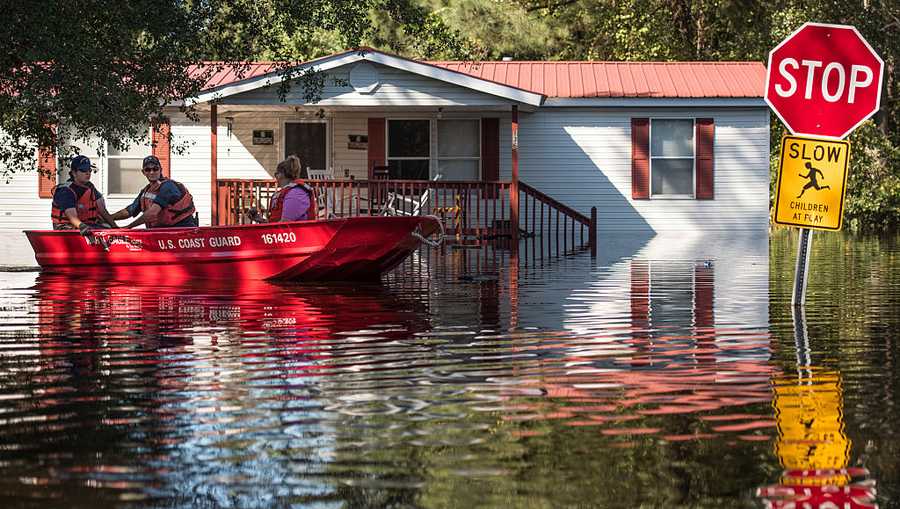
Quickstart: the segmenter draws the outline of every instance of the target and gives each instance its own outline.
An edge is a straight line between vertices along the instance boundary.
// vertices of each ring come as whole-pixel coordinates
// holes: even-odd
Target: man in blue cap
[[[84,236],[90,236],[92,228],[118,227],[106,208],[102,194],[96,189],[90,181],[91,174],[95,169],[89,158],[83,155],[78,155],[72,159],[70,166],[69,179],[64,183],[54,188],[51,212],[51,218],[54,229],[78,229]],[[107,224],[101,224],[101,220]]]
[[[156,156],[151,155],[144,158],[141,170],[150,183],[140,191],[133,203],[112,215],[112,219],[124,219],[141,215],[127,227],[131,228],[143,224],[148,228],[181,227],[194,227],[198,226],[192,197],[184,185],[163,176],[161,163]]]

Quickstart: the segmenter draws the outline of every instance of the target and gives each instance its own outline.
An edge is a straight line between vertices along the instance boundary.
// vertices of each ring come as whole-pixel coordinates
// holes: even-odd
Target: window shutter
[[[695,193],[696,199],[714,199],[714,120],[711,118],[697,118],[696,123],[696,188]]]
[[[631,118],[631,125],[632,149],[632,199],[649,199],[650,195],[650,185],[649,178],[650,174],[649,145],[649,133],[650,123],[648,118]]]
[[[483,181],[500,181],[500,175],[499,118],[483,118],[481,121],[481,173]],[[484,198],[496,198],[496,190],[492,188],[486,192]]]
[[[385,145],[385,118],[368,118],[368,176],[369,180],[374,180],[374,176],[373,171],[376,166],[382,166],[386,164]]]
[[[170,138],[169,139],[170,129],[170,121],[167,119],[159,119],[151,122],[152,154],[156,156],[160,161],[162,168],[162,174],[168,178],[171,176],[171,167],[170,163],[171,159]]]
[[[57,162],[53,148],[45,148],[38,149],[37,159],[38,167],[38,188],[39,198],[52,198],[54,188],[56,184],[57,176]]]

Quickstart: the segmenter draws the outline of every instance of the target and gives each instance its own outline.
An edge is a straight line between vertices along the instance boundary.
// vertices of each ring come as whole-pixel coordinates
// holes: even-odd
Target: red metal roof
[[[249,62],[241,65],[221,64],[210,62],[203,66],[191,66],[188,73],[193,77],[195,77],[205,70],[212,70],[213,74],[209,78],[204,89],[211,89],[263,75],[278,69],[278,64],[271,62]]]
[[[549,98],[762,98],[764,94],[766,68],[761,62],[605,62],[583,61],[496,61],[484,62],[440,61],[420,61],[423,63],[509,86],[544,95]],[[208,81],[207,88],[215,88],[283,69],[285,64],[274,62],[249,62],[241,75],[228,65],[212,75]],[[191,73],[199,72],[200,67],[193,67]],[[365,51],[377,51],[366,47]]]
[[[609,62],[563,61],[457,62],[427,62],[457,72],[542,94],[551,98],[762,98],[764,94],[766,68],[761,62]]]

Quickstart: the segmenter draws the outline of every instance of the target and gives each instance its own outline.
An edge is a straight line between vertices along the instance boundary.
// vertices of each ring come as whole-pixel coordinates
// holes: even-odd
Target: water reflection
[[[795,373],[785,373],[773,378],[773,405],[779,434],[774,445],[775,452],[784,470],[777,485],[760,488],[756,494],[764,500],[767,507],[782,509],[802,507],[818,508],[822,507],[875,508],[875,480],[867,478],[870,471],[861,467],[850,467],[851,443],[845,428],[842,377],[840,371],[812,365],[810,341],[808,335],[804,308],[793,308],[793,319],[797,364]]]
[[[172,285],[84,281],[32,274],[7,277],[0,305],[0,506],[66,506],[267,507],[311,506],[480,507],[677,507],[790,506],[813,494],[847,490],[857,503],[872,503],[870,478],[877,478],[888,499],[897,485],[891,431],[898,420],[892,388],[894,346],[874,348],[899,329],[887,313],[839,335],[837,305],[811,299],[813,341],[797,338],[787,305],[791,299],[780,272],[769,273],[768,246],[751,240],[628,239],[608,244],[595,264],[587,256],[537,259],[521,254],[516,264],[505,251],[461,250],[419,253],[380,285],[273,286],[265,283]],[[896,309],[897,278],[884,271],[885,286],[874,309]],[[841,306],[852,306],[862,295],[854,289]]]

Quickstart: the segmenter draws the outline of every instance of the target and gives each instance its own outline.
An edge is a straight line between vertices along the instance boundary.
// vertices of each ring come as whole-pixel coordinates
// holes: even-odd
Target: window
[[[107,172],[107,194],[136,194],[145,186],[147,182],[142,173],[142,159],[151,153],[151,148],[148,144],[134,143],[126,150],[120,151],[107,144],[106,168]]]
[[[102,157],[97,152],[98,141],[94,139],[85,139],[75,138],[70,141],[71,145],[78,147],[79,153],[88,156],[101,173],[105,171],[106,190],[104,189],[100,178],[92,177],[93,184],[105,194],[116,194],[135,195],[148,183],[141,171],[142,159],[152,153],[149,142],[144,143],[138,142],[132,144],[127,150],[121,151],[115,149],[107,143],[99,142],[106,150],[106,156]],[[57,168],[57,177],[59,184],[68,180],[70,167],[68,161],[59,161]]]
[[[480,120],[438,120],[438,171],[444,180],[480,180]]]
[[[390,175],[390,179],[417,180],[428,180],[430,176],[430,120],[388,120],[388,149],[387,156]]]
[[[694,198],[694,119],[653,119],[651,123],[650,142],[650,150],[651,196],[678,197],[685,197]]]

